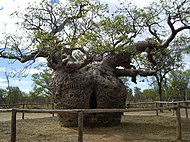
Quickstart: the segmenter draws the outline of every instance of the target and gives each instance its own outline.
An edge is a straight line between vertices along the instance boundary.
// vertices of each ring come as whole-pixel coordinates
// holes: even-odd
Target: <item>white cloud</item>
[[[10,78],[9,83],[10,81],[10,86],[18,86],[20,89],[21,90],[27,93],[29,93],[30,90],[31,92],[31,86],[33,82],[31,80],[27,80],[24,78],[20,80],[18,79]],[[3,89],[7,88],[7,84],[8,86],[7,81],[5,78],[0,78],[0,88],[4,88]]]
[[[24,92],[29,93],[31,90],[32,89],[20,89]]]
[[[10,85],[13,86],[18,86],[19,87],[21,91],[28,93],[29,93],[29,90],[30,92],[32,88],[31,87],[31,86],[33,82],[30,80],[29,80],[21,79],[23,80],[13,79],[8,80],[10,81]],[[7,80],[3,78],[0,78],[0,88],[5,89],[6,89],[8,84],[7,85]]]
[[[1,16],[0,23],[0,28],[1,32],[12,33],[15,31],[16,31],[17,28],[15,24],[19,19],[18,18],[16,19],[12,17],[10,17],[10,13],[11,14],[16,11],[19,10],[23,11],[28,5],[29,2],[33,3],[34,2],[37,0],[0,0],[0,6],[4,8],[1,10],[0,11],[0,18]],[[0,35],[3,36],[1,33]]]
[[[30,80],[25,79],[27,78],[17,79],[13,78],[15,79],[10,79],[10,85],[13,86],[20,86],[18,87],[26,89],[29,88],[25,86],[29,86],[28,85],[30,86],[32,83],[32,81]]]
[[[14,83],[12,84],[24,84],[32,82],[31,81],[22,79],[20,80],[17,79],[16,81],[14,78]]]
[[[3,78],[0,78],[0,88],[6,88],[7,86],[7,80]]]
[[[42,57],[38,57],[40,58],[37,58],[37,61],[44,63],[47,63],[47,59]]]
[[[147,6],[151,3],[155,1],[159,2],[157,1],[159,0],[144,0],[143,2],[139,0],[132,0],[136,6],[137,5],[141,7],[146,6]]]
[[[142,89],[141,90],[147,89],[151,88],[148,84],[147,82],[138,82],[137,84],[133,83],[130,83],[129,87],[130,85],[130,89],[131,88],[137,87]]]
[[[4,67],[0,67],[0,72],[5,72],[6,70],[6,68]]]
[[[190,69],[190,55],[185,55],[184,57],[185,67],[186,69]]]
[[[39,69],[31,68],[24,70],[22,68],[20,69],[16,69],[13,71],[9,71],[10,74],[8,75],[15,76],[19,76],[17,77],[23,76],[27,75],[25,76],[31,75],[42,72],[43,70],[44,69]]]
[[[27,73],[32,75],[33,74],[39,73],[43,71],[44,70],[38,69],[30,68],[32,69],[27,69],[26,72]]]

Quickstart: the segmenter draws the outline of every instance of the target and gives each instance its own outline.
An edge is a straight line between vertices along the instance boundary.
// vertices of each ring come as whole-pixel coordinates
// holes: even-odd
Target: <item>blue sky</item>
[[[7,84],[6,73],[9,77],[11,87],[12,86],[18,86],[21,90],[25,92],[29,92],[32,88],[32,85],[33,83],[31,79],[31,75],[37,73],[39,73],[41,70],[34,68],[34,67],[38,65],[38,61],[32,66],[31,67],[26,69],[24,73],[21,73],[24,68],[26,65],[27,64],[23,64],[17,61],[9,60],[0,58],[0,88],[6,88],[7,86]],[[22,77],[19,75],[27,75],[26,77]],[[15,76],[14,78],[10,76]]]
[[[7,31],[6,32],[10,33],[15,31],[16,27],[14,23],[16,22],[16,19],[11,19],[9,15],[13,12],[19,8],[19,9],[23,9],[27,6],[28,2],[32,2],[31,3],[35,1],[40,2],[40,0],[0,0],[0,31],[3,32]],[[0,59],[0,88],[6,88],[7,86],[7,81],[5,76],[5,72],[9,73],[7,74],[11,74],[15,73],[15,72],[23,69],[25,65],[18,62],[17,61],[13,64],[9,61],[4,59]],[[32,69],[26,71],[27,74],[28,72],[28,76],[25,78],[10,78],[10,85],[14,86],[18,86],[22,91],[28,92],[32,89],[32,85],[33,83],[31,80],[31,75],[40,71],[34,68],[30,68]],[[104,3],[108,3],[110,7],[110,11],[111,10],[115,9],[115,5],[119,3],[119,0],[99,0]],[[141,82],[136,85],[132,83],[131,84],[130,86],[133,87],[137,86],[143,88],[148,88],[148,86],[146,82]],[[142,6],[154,0],[147,0],[140,3],[139,4],[139,0],[130,0],[137,4],[141,5]],[[188,64],[187,67],[190,68],[190,58],[186,57],[185,60]],[[61,1],[62,0],[51,0],[55,2]],[[1,41],[2,34],[1,32],[0,35],[0,39]]]
[[[22,68],[22,65],[18,64],[20,63],[16,63],[13,65],[14,64],[9,64],[6,60],[2,59],[0,59],[0,88],[6,88],[7,86],[7,80],[5,74],[6,72],[8,75],[12,75],[15,73],[11,73],[15,71],[15,69]],[[32,83],[29,76],[26,78],[21,78],[23,79],[15,78],[11,78],[9,77],[11,87],[12,86],[18,86],[23,90],[21,91],[29,92],[30,89],[29,89]]]

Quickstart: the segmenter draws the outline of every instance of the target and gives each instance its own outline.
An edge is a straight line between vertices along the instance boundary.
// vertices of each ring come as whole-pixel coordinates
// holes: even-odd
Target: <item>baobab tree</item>
[[[162,67],[159,61],[159,66],[157,66],[156,55],[166,48],[170,49],[172,45],[180,48],[188,46],[188,35],[185,31],[190,30],[190,25],[189,21],[190,15],[190,2],[186,0],[171,0],[167,1],[161,0],[157,3],[152,3],[149,7],[139,8],[128,3],[124,3],[112,14],[107,13],[107,5],[103,5],[96,1],[84,0],[68,0],[63,3],[52,3],[44,0],[39,4],[32,4],[28,6],[24,12],[16,12],[11,15],[20,18],[18,25],[20,27],[19,31],[5,37],[0,50],[0,57],[18,60],[23,63],[31,61],[34,62],[37,58],[42,57],[47,60],[47,64],[54,72],[52,86],[52,93],[57,108],[65,108],[69,109],[78,108],[125,108],[125,98],[126,96],[125,87],[119,77],[126,76],[130,77],[135,84],[137,76],[149,76],[153,75]],[[120,121],[121,113],[104,113],[102,114],[95,114],[96,120],[96,125],[117,125]],[[60,114],[59,117],[63,125],[68,126],[77,126],[76,114]],[[147,64],[152,64],[151,69],[144,66],[145,60]],[[85,115],[85,124],[89,123],[88,115]]]

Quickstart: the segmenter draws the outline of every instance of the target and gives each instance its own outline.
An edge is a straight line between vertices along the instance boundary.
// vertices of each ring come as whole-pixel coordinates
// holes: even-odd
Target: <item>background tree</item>
[[[19,103],[23,103],[25,99],[25,93],[21,91],[19,87],[10,86],[8,90],[8,94],[5,98],[7,103],[10,105],[18,104]]]
[[[90,108],[89,100],[99,108],[125,108],[125,103],[126,91],[123,83],[117,77],[128,76],[132,78],[132,81],[136,83],[136,76],[147,76],[154,75],[157,71],[161,69],[157,64],[156,60],[159,54],[168,47],[168,51],[176,46],[178,49],[188,47],[189,39],[188,33],[182,31],[190,30],[190,10],[189,8],[190,2],[186,0],[174,0],[153,2],[149,7],[139,8],[128,3],[123,3],[114,14],[110,16],[106,13],[107,9],[107,5],[102,5],[98,2],[85,0],[68,1],[53,4],[44,0],[38,5],[31,5],[23,12],[14,12],[16,16],[21,19],[19,23],[21,28],[19,30],[24,32],[19,36],[19,32],[14,32],[18,35],[6,35],[4,42],[4,46],[0,50],[0,57],[18,60],[23,63],[29,61],[33,62],[39,57],[47,58],[48,66],[52,68],[54,72],[52,88],[52,93],[55,97],[57,108]],[[109,114],[97,115],[97,123],[106,125],[110,124],[114,125],[119,123],[121,116],[117,113]],[[62,123],[69,126],[77,125],[76,115],[70,115],[68,114],[59,116]],[[153,68],[149,68],[143,64],[145,61],[149,64],[154,64]],[[143,35],[143,39],[137,42],[138,38]],[[85,123],[88,123],[88,119],[85,119]],[[108,119],[104,120],[105,116]]]
[[[0,104],[2,104],[6,105],[5,97],[7,94],[7,93],[6,89],[4,89],[0,88]]]
[[[144,101],[143,92],[142,94],[141,88],[135,87],[134,88],[134,101],[136,102],[137,101],[141,102]]]
[[[129,87],[130,85],[129,86],[129,81],[127,77],[120,77],[120,78],[125,86],[126,92],[126,101],[130,103],[134,98],[133,95],[133,90]]]
[[[177,71],[174,71],[169,75],[170,83],[168,94],[170,94],[171,98],[174,97],[179,100],[184,100],[184,101],[188,100],[190,96],[187,95],[190,93],[190,70],[183,71],[179,70],[175,70]]]
[[[159,97],[157,90],[153,88],[154,89],[147,89],[143,90],[143,93],[144,99],[145,97],[147,101],[154,101],[158,100],[158,95]]]
[[[38,96],[42,96],[47,97],[49,101],[53,101],[51,90],[51,86],[53,73],[52,70],[47,68],[48,69],[44,69],[42,72],[38,73],[32,75],[32,79],[34,83],[33,86],[32,92],[29,93],[32,94],[35,96],[35,95]]]
[[[145,63],[145,67],[146,66],[148,65],[150,68],[154,68],[155,64],[158,68],[161,68],[155,73],[154,77],[151,77],[150,79],[151,83],[150,83],[153,87],[153,84],[155,89],[156,87],[158,91],[159,92],[155,94],[158,94],[159,96],[159,100],[162,101],[167,98],[164,98],[164,94],[162,93],[165,93],[167,88],[167,75],[174,70],[178,69],[179,68],[183,68],[183,64],[182,59],[183,61],[182,53],[184,52],[181,52],[186,50],[180,50],[180,47],[173,47],[172,49],[168,49],[168,48],[163,50],[159,52],[154,53],[156,57],[154,61],[156,62],[153,64],[149,64]],[[173,46],[177,44],[174,42],[171,46]],[[159,107],[162,107],[162,104],[160,104],[161,106]]]
[[[45,107],[45,104],[47,104],[51,102],[51,101],[47,96],[43,96],[35,93],[32,91],[30,91],[27,96],[26,99],[26,101],[27,103],[36,104],[34,103],[42,105],[43,103]]]
[[[129,102],[134,101],[133,90],[132,89],[128,87],[126,90],[127,90],[127,94],[126,99],[128,103],[131,103]]]

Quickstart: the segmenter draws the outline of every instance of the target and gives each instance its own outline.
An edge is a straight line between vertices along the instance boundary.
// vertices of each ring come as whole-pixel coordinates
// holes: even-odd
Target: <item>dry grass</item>
[[[155,116],[155,112],[148,112],[148,117],[144,112],[138,113],[128,113],[122,118],[122,122],[119,126],[103,128],[84,128],[84,142],[130,142],[128,141],[137,142],[164,142],[173,141],[175,138],[175,117],[173,117],[171,112],[166,111],[162,114],[158,116]],[[42,118],[21,120],[17,120],[17,141],[20,142],[77,142],[77,128],[66,128],[60,126],[57,117]],[[0,122],[0,142],[6,142],[10,141],[10,121]],[[190,141],[190,119],[182,118],[182,135],[183,141],[187,142]],[[0,120],[1,118],[1,112],[0,114]]]

